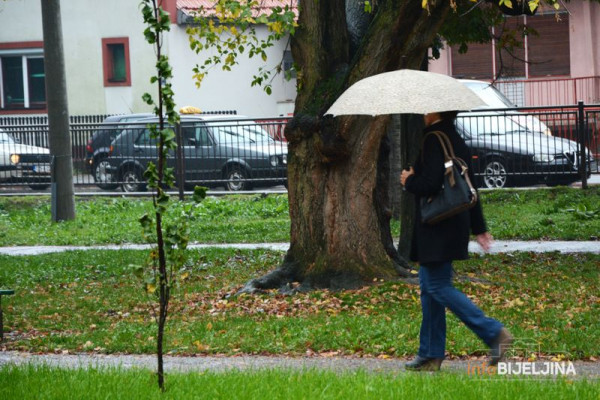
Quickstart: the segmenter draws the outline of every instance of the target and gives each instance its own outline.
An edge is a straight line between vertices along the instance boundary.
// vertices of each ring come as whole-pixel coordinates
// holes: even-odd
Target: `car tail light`
[[[92,141],[91,139],[90,139],[87,144],[86,147],[86,151],[89,152],[93,152]]]
[[[111,145],[109,148],[109,155],[112,155],[113,150],[113,146]]]

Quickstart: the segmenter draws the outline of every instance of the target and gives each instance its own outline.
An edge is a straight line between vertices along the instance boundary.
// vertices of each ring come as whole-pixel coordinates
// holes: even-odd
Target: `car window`
[[[478,95],[486,104],[488,106],[492,108],[513,108],[517,105],[512,104],[508,98],[501,92],[495,87],[491,85],[486,83],[476,82],[463,82],[466,86]]]
[[[486,135],[502,135],[511,134],[519,132],[527,132],[528,130],[513,120],[502,115],[481,115],[473,114],[471,115],[462,115],[457,118],[457,124],[469,137],[474,137]]]
[[[1,131],[0,132],[0,143],[7,144],[14,144],[15,142],[13,138],[8,133]]]
[[[184,145],[199,146],[210,146],[211,144],[210,134],[208,128],[203,125],[200,126],[182,127],[182,131],[183,141]]]
[[[274,141],[267,133],[263,131],[261,127],[257,125],[228,125],[211,123],[211,126],[216,137],[219,143],[247,143],[268,142],[272,142]]]
[[[150,129],[146,128],[139,132],[136,139],[135,140],[135,145],[142,146],[155,146],[159,143],[157,138],[152,138],[151,135]]]

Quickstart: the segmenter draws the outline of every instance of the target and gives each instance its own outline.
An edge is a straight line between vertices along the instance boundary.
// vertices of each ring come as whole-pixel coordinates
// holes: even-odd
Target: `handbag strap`
[[[432,134],[437,137],[444,153],[444,157],[445,175],[449,175],[448,179],[451,186],[455,186],[456,183],[454,175],[454,163],[456,162],[460,166],[461,172],[472,194],[471,203],[472,204],[476,203],[478,199],[478,194],[470,179],[468,172],[468,166],[464,160],[455,156],[454,150],[451,142],[448,136],[443,131],[432,131],[423,136],[422,144],[428,136]],[[423,151],[421,154],[423,160]]]
[[[449,181],[451,186],[455,186],[455,180],[453,167],[454,165],[454,160],[458,160],[454,153],[454,150],[451,141],[445,133],[441,131],[431,131],[424,135],[422,141],[423,145],[426,139],[430,135],[435,135],[438,139],[443,151],[444,159],[445,175],[449,175]],[[466,169],[466,164],[461,159],[459,163],[461,166],[462,172],[465,173]],[[424,155],[424,151],[421,154],[423,161]]]
[[[423,144],[429,135],[435,135],[438,139],[442,148],[444,155],[445,162],[456,158],[452,144],[448,136],[444,132],[440,131],[432,131],[423,136]]]

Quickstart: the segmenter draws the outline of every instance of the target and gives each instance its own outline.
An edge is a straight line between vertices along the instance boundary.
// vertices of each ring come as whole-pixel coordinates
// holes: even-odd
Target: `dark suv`
[[[118,184],[111,182],[111,176],[106,169],[109,164],[106,160],[108,156],[111,143],[120,132],[132,122],[151,117],[155,114],[145,113],[109,116],[105,119],[97,130],[93,133],[86,146],[86,158],[85,162],[89,169],[90,173],[93,177],[96,184],[102,189],[110,190],[118,188]]]
[[[267,134],[260,124],[250,120],[242,120],[238,117],[210,116],[181,116],[182,152],[186,187],[198,184],[209,186],[223,186],[232,191],[247,190],[254,186],[280,185],[287,183],[287,143],[275,140]],[[157,156],[156,139],[151,138],[150,125],[157,123],[157,117],[138,121],[135,125],[123,130],[112,143],[110,156],[107,160],[110,165],[108,169],[116,182],[121,184],[123,191],[130,192],[146,190],[143,175],[150,161],[156,162]],[[176,168],[175,152],[172,150],[167,160],[168,166]]]

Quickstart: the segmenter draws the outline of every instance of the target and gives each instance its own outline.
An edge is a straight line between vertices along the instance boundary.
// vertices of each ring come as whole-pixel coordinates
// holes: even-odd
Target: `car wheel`
[[[233,166],[228,169],[226,175],[226,179],[227,181],[225,186],[227,190],[232,191],[250,190],[250,185],[248,181],[245,181],[248,177],[246,172],[242,168],[238,166]]]
[[[110,183],[113,181],[112,175],[108,172],[110,165],[106,157],[102,157],[97,159],[94,163],[92,171],[94,180],[98,187],[104,190],[113,190],[117,188],[118,184],[114,183]]]
[[[121,187],[124,192],[137,192],[146,190],[146,185],[143,180],[140,168],[132,168],[125,170],[122,174],[122,182]]]
[[[492,159],[486,163],[483,173],[483,177],[482,178],[483,182],[482,186],[488,188],[492,189],[499,188],[503,188],[507,186],[508,178],[508,172],[504,162],[498,159]]]

